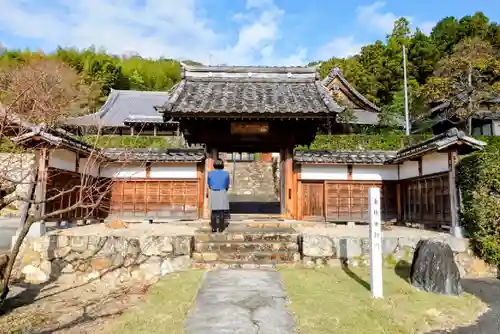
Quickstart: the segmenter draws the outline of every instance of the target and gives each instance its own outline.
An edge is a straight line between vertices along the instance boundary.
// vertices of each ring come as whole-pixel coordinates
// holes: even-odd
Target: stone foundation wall
[[[190,258],[192,243],[192,236],[151,236],[140,238],[136,238],[124,236],[73,236],[53,234],[34,239],[27,239],[23,245],[15,267],[16,275],[28,282],[40,284],[53,280],[69,280],[75,283],[84,282],[95,279],[102,279],[111,282],[120,282],[132,280],[152,281],[169,273],[189,268],[191,264]]]
[[[368,266],[370,257],[370,243],[369,238],[351,237],[338,237],[326,235],[304,234],[302,237],[302,252],[303,256],[302,261],[305,266],[310,267],[321,266],[325,265],[336,266],[343,264],[353,267]],[[488,265],[482,260],[476,257],[469,248],[467,240],[455,238],[451,237],[437,237],[432,239],[447,243],[450,245],[455,255],[455,261],[459,268],[462,277],[495,277],[499,274],[498,269]],[[422,238],[400,237],[387,237],[382,239],[382,250],[384,263],[388,266],[394,266],[400,264],[411,264],[414,251],[418,242]]]

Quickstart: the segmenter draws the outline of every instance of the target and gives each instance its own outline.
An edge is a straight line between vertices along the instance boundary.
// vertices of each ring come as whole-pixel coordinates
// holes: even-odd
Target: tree
[[[453,110],[457,110],[452,114],[468,121],[467,129],[470,135],[472,131],[471,121],[474,114],[479,111],[481,104],[497,96],[499,92],[498,81],[500,71],[499,62],[490,43],[476,37],[466,39],[457,45],[454,53],[439,62],[433,76],[428,81],[423,90],[424,95],[428,101],[434,101],[445,100],[449,101]]]
[[[404,88],[401,88],[400,90],[394,93],[391,103],[383,107],[379,116],[379,125],[386,127],[394,127],[405,119],[405,105]],[[425,105],[420,96],[420,87],[417,81],[413,79],[414,80],[408,80],[408,105],[410,121],[410,125],[414,121],[419,119],[424,112],[425,108]]]
[[[0,160],[0,210],[18,201],[23,208],[20,222],[21,228],[8,260],[8,264],[2,272],[0,291],[0,307],[8,292],[8,285],[13,266],[21,246],[33,223],[47,220],[78,209],[90,212],[97,209],[107,194],[111,186],[111,181],[96,182],[96,178],[86,173],[81,173],[79,182],[60,188],[52,188],[44,195],[43,187],[50,179],[46,164],[49,155],[57,149],[58,138],[68,140],[69,136],[65,131],[56,129],[57,125],[67,117],[78,115],[82,106],[88,106],[88,101],[92,98],[94,90],[70,67],[59,61],[49,59],[45,60],[31,60],[13,67],[3,68],[0,72],[0,95],[1,99],[0,120],[0,142],[11,142],[11,138],[28,138],[31,133],[48,138],[43,146],[18,148],[2,154]],[[100,151],[88,148],[87,164],[81,168],[90,169],[102,159]],[[41,208],[65,196],[73,199],[58,209],[46,211]],[[16,191],[20,188],[25,188],[21,191]]]

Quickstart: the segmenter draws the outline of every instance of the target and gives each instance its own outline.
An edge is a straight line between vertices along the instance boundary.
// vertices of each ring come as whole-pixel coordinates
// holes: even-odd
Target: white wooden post
[[[383,298],[383,289],[382,266],[382,238],[381,223],[380,200],[380,188],[369,188],[369,194],[368,192],[369,202],[370,242],[371,248],[371,273],[370,278],[371,290],[373,298]]]

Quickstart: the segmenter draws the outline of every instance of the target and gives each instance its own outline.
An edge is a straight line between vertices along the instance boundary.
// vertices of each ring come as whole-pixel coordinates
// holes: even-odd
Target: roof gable
[[[370,101],[353,86],[349,83],[343,75],[339,67],[335,67],[323,81],[323,85],[333,94],[340,94],[339,98],[345,100],[345,103],[354,109],[360,109],[366,111],[375,112],[379,112],[380,108]]]
[[[401,162],[410,159],[416,158],[425,154],[437,151],[443,151],[455,148],[457,149],[459,154],[467,154],[481,149],[486,146],[486,143],[465,135],[464,131],[460,131],[456,128],[452,128],[446,132],[435,136],[427,140],[400,150],[398,151],[394,162]]]

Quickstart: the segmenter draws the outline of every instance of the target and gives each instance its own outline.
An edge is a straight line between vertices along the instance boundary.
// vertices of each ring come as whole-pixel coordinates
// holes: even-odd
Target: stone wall
[[[308,267],[327,265],[336,266],[343,264],[353,267],[364,266],[368,266],[370,257],[370,243],[369,238],[361,237],[345,237],[316,234],[304,234],[302,237],[302,244],[303,264]],[[469,247],[466,239],[460,239],[449,236],[438,236],[432,239],[449,244],[455,255],[455,260],[459,268],[462,277],[497,277],[498,273],[498,269],[490,266],[480,259],[473,255]],[[382,248],[384,263],[389,266],[401,264],[411,264],[414,250],[418,242],[422,238],[416,237],[385,237],[382,241]]]
[[[16,188],[15,195],[20,196],[27,194],[29,187],[29,179],[31,170],[35,162],[34,154],[0,153],[0,174],[6,178],[0,177],[0,183],[4,184],[10,184],[6,179],[13,180],[18,184]],[[18,210],[23,202],[17,201],[11,205],[12,209]]]
[[[139,238],[124,236],[106,236],[102,237],[90,235],[82,236],[71,236],[54,233],[38,238],[25,240],[15,267],[17,276],[27,282],[40,284],[53,280],[69,280],[73,283],[84,282],[95,279],[101,279],[111,282],[121,282],[132,280],[152,281],[171,272],[182,270],[191,267],[190,257],[192,244],[192,236],[150,236]]]

